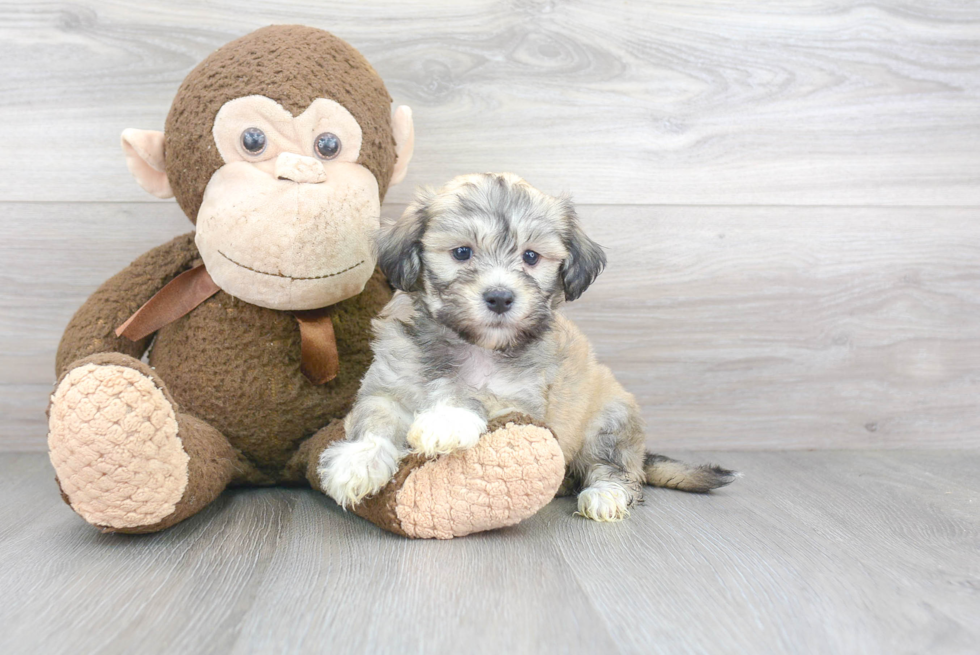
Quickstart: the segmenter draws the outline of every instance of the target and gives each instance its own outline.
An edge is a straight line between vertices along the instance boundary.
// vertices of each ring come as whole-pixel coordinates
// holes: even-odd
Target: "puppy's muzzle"
[[[487,289],[483,294],[483,298],[487,306],[492,312],[502,315],[510,310],[514,301],[514,296],[513,292],[507,289],[497,288]]]

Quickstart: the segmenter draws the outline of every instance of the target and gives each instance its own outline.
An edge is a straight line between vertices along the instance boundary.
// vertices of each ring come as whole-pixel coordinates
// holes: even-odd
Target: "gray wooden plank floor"
[[[573,500],[558,499],[529,521],[510,529],[448,542],[407,541],[382,532],[308,489],[253,489],[230,492],[202,514],[162,534],[138,537],[100,534],[82,522],[60,500],[44,454],[0,454],[0,594],[0,653],[297,653],[301,652],[430,653],[882,653],[977,653],[980,632],[980,451],[820,451],[816,452],[718,452],[697,454],[740,469],[745,476],[727,489],[706,497],[652,489],[627,522],[603,526],[572,516]]]

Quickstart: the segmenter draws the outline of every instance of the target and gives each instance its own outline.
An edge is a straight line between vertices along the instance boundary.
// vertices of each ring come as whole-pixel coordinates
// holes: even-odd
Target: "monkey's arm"
[[[115,329],[120,325],[173,278],[192,267],[199,255],[194,243],[194,232],[176,238],[143,254],[127,267],[102,284],[85,302],[70,321],[60,342],[56,358],[56,375],[60,377],[72,362],[92,354],[106,352],[119,352],[139,359],[149,345],[152,335],[135,342],[115,335]]]

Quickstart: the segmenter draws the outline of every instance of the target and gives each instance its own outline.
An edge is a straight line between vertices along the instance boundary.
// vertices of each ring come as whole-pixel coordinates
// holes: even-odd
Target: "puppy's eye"
[[[538,262],[539,258],[539,254],[532,250],[526,250],[523,254],[523,261],[529,266],[534,266]]]
[[[266,136],[262,130],[258,128],[252,127],[243,131],[241,137],[241,142],[242,146],[247,153],[254,155],[260,154],[265,150],[267,141]]]
[[[341,143],[338,137],[334,134],[329,132],[325,132],[316,137],[315,144],[316,154],[322,159],[333,159],[341,152]]]
[[[453,258],[459,261],[465,261],[470,259],[472,255],[472,248],[463,246],[455,248],[451,251]]]

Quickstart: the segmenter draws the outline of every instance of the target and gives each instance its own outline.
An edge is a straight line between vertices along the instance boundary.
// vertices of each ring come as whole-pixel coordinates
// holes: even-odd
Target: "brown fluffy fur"
[[[211,177],[223,164],[211,134],[215,115],[228,100],[251,95],[262,95],[273,99],[295,115],[301,113],[318,97],[336,101],[350,111],[363,130],[362,150],[358,163],[369,169],[377,179],[382,201],[396,160],[390,113],[391,99],[381,79],[364,57],[348,43],[322,30],[304,26],[292,25],[262,28],[219,48],[188,74],[179,88],[166,121],[166,172],[175,196],[192,223],[196,220],[205,187]]]
[[[220,292],[183,317],[137,343],[115,336],[114,329],[177,275],[200,262],[192,233],[150,250],[105,283],[87,299],[66,328],[57,353],[56,371],[59,376],[94,354],[113,364],[143,370],[140,358],[147,355],[156,382],[173,401],[192,462],[186,497],[198,500],[179,504],[180,511],[156,524],[127,530],[144,532],[162,529],[201,509],[227,484],[305,483],[308,451],[302,444],[349,410],[360,379],[370,364],[369,322],[391,297],[391,288],[377,271],[360,294],[334,305],[332,315],[340,361],[339,377],[324,385],[313,385],[300,371],[300,332],[292,313],[262,308]],[[166,123],[166,170],[177,199],[191,220],[195,219],[207,181],[222,164],[210,133],[215,114],[226,101],[242,95],[265,94],[298,114],[316,97],[335,99],[358,119],[365,135],[360,162],[375,175],[383,198],[396,159],[390,121],[390,99],[379,76],[353,47],[325,32],[295,25],[264,28],[225,46],[203,61],[182,83]],[[206,454],[232,452],[235,466],[228,468],[228,458]]]

